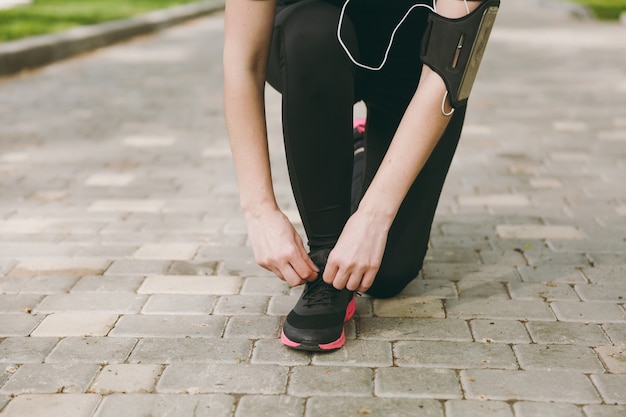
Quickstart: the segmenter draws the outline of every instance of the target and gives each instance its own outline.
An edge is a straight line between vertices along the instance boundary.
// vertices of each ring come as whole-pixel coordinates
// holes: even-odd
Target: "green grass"
[[[614,20],[619,19],[620,14],[626,10],[626,0],[570,0],[572,1],[581,4],[589,6],[596,16],[597,18],[605,20]]]
[[[5,10],[0,10],[0,42],[18,39],[29,36],[52,33],[61,31],[78,26],[95,24],[111,20],[129,17],[150,11],[179,4],[190,3],[197,0],[34,0],[32,4]]]

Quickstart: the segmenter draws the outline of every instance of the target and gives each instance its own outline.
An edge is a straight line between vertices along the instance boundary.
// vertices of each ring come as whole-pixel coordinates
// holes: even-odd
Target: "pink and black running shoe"
[[[281,336],[281,342],[290,348],[309,351],[328,351],[341,348],[345,342],[344,322],[350,321],[356,310],[355,296],[353,292],[346,289],[338,290],[323,281],[320,274],[318,279],[307,284],[300,298],[285,320]]]

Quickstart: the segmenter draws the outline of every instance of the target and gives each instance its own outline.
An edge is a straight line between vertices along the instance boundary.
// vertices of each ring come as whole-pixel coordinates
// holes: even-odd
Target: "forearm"
[[[426,66],[422,73],[418,87],[395,134],[390,146],[371,184],[363,197],[358,210],[362,212],[381,219],[390,225],[394,218],[408,190],[425,164],[448,124],[450,118],[442,113],[441,103],[445,94],[445,85],[440,77]]]
[[[390,226],[408,190],[425,164],[448,125],[450,117],[444,114],[444,107],[447,112],[450,108],[448,99],[443,103],[447,88],[441,77],[428,67],[424,65],[418,87],[395,134],[387,153],[373,181],[361,202],[359,210],[384,221]],[[456,18],[467,15],[467,7],[472,11],[479,5],[481,1],[445,0],[437,0],[437,12],[445,17]]]
[[[264,100],[263,93],[249,78],[240,77],[232,73],[225,77],[225,111],[227,127],[239,188],[241,207],[247,213],[256,208],[269,207],[274,207],[276,204],[273,191],[263,104]]]
[[[247,215],[263,208],[275,208],[276,204],[272,184],[267,138],[264,103],[264,92],[266,64],[273,18],[274,1],[228,0],[226,4],[225,23],[224,64],[224,98],[227,129],[232,151],[239,186],[242,208]]]

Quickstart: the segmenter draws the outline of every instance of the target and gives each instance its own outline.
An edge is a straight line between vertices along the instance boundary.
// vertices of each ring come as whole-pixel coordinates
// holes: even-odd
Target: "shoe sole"
[[[342,329],[341,335],[336,341],[325,344],[316,344],[295,342],[291,340],[285,335],[284,330],[281,333],[281,342],[286,346],[296,350],[315,351],[329,351],[339,349],[345,344],[346,339],[344,329]],[[356,307],[355,296],[349,303],[346,310],[346,314],[344,318],[344,323],[350,320],[354,315],[356,311]]]

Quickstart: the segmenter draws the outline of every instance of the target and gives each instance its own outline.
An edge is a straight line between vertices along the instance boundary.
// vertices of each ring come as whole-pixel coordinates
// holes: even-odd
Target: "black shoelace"
[[[319,305],[332,305],[334,302],[339,292],[333,286],[326,283],[319,277],[317,280],[307,285],[303,294],[303,298],[305,301],[304,306],[309,307]]]

